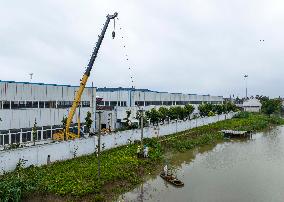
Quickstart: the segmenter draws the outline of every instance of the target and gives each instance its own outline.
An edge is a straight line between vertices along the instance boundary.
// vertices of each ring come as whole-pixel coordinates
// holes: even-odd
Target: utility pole
[[[98,133],[98,179],[100,179],[100,157],[101,141],[101,117],[102,111],[99,111],[97,112],[99,116],[98,119],[99,117],[98,130],[99,128]]]
[[[246,87],[245,91],[246,95],[246,100],[248,97],[247,83],[248,75],[244,75],[245,83],[245,89]]]
[[[108,121],[109,121],[108,125],[109,123],[109,132],[113,131],[112,130],[112,126],[113,128],[112,123],[113,119],[112,118],[112,112],[108,114],[109,118]]]
[[[30,82],[32,82],[33,74],[35,73],[29,73],[30,77]]]
[[[91,104],[91,115],[93,122],[92,123],[91,132],[94,133],[94,127],[95,123],[94,119],[95,121],[94,114],[94,106],[95,108],[94,101],[94,88],[93,83],[92,81],[92,87],[91,85],[92,89],[91,87],[92,91],[91,95],[92,93]]]
[[[143,149],[143,131],[144,133],[143,128],[144,127],[143,124],[144,120],[143,115],[143,111],[145,110],[142,109],[138,111],[140,111],[140,117],[141,121],[140,119],[141,123],[141,149]]]

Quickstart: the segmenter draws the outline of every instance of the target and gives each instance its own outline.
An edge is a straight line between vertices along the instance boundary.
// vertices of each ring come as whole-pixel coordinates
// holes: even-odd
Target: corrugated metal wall
[[[36,118],[37,126],[41,126],[60,125],[63,117],[68,115],[70,107],[66,107],[58,108],[55,106],[48,108],[43,108],[43,106],[36,105],[38,108],[17,107],[14,109],[2,109],[3,103],[5,102],[11,104],[11,102],[21,102],[26,103],[29,101],[40,102],[44,103],[48,101],[52,101],[58,103],[62,101],[66,101],[72,103],[76,91],[79,88],[75,86],[60,85],[48,84],[38,84],[28,83],[12,82],[0,81],[0,117],[3,121],[0,121],[0,130],[16,129],[23,128],[29,128],[33,126],[35,120]],[[86,88],[82,96],[81,102],[86,101],[90,104],[80,108],[80,114],[81,122],[83,122],[86,116],[87,112],[92,110],[91,106],[92,96],[92,88]],[[94,99],[94,106],[95,102],[96,91],[94,87],[93,91]],[[75,115],[72,122],[77,123],[77,115]]]

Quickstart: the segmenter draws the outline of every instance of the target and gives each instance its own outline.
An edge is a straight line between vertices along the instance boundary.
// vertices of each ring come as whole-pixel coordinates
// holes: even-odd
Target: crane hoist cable
[[[127,40],[125,40],[125,36],[124,34],[121,38],[122,45],[124,52],[123,56],[125,57],[125,60],[127,64],[129,73],[131,88],[135,88],[134,75],[133,66],[135,65],[131,65],[129,58],[129,57],[128,53],[126,49],[127,49],[125,41]],[[119,30],[122,31],[122,29],[119,18],[117,18],[117,23],[119,26]]]

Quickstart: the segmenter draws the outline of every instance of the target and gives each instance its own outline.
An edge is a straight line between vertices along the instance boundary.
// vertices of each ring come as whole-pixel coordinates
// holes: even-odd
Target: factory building
[[[74,99],[76,90],[78,90],[78,86],[51,84],[5,81],[0,81],[0,147],[4,145],[18,143],[25,143],[50,139],[54,133],[62,129],[62,119],[67,116]],[[99,110],[103,111],[101,122],[102,128],[108,128],[115,129],[119,128],[126,118],[126,111],[132,111],[130,119],[133,123],[138,121],[135,119],[137,110],[141,109],[148,110],[154,107],[157,108],[164,106],[168,107],[178,105],[192,104],[196,106],[203,103],[222,104],[224,97],[218,96],[172,93],[153,91],[146,89],[120,88],[95,88],[87,87],[82,95],[80,106],[76,111],[73,121],[72,127],[77,127],[78,117],[79,113],[82,126],[88,111],[92,113],[95,120],[95,111]],[[32,136],[32,129],[36,121],[37,132],[36,137]],[[92,128],[98,128],[98,118]]]
[[[76,86],[24,82],[4,81],[0,81],[0,146],[6,144],[17,143],[21,142],[22,143],[32,141],[31,128],[34,126],[35,122],[38,130],[36,140],[43,140],[51,138],[53,133],[62,128],[62,120],[64,116],[67,117],[70,108],[74,100],[75,92],[80,87]],[[96,89],[87,87],[84,92],[81,99],[80,110],[77,109],[73,121],[72,127],[75,127],[79,113],[81,122],[84,122],[84,120],[88,111],[92,112],[92,106],[95,106],[95,99],[91,99],[95,97]]]
[[[148,106],[152,105],[159,106],[163,105],[166,106],[178,105],[210,103],[215,104],[223,104],[223,97],[221,96],[200,95],[194,94],[171,93],[165,92],[152,91],[147,89],[142,89],[124,88],[118,87],[120,88],[97,88],[97,96],[103,98],[103,100],[97,104],[101,106],[111,106],[109,107],[118,106],[125,107],[144,106]]]
[[[97,110],[104,110],[102,117],[101,123],[102,128],[108,128],[115,129],[120,127],[121,123],[125,121],[126,111],[131,111],[131,115],[130,118],[131,122],[139,122],[135,117],[136,117],[137,110],[143,108],[143,110],[149,110],[152,108],[159,108],[160,106],[164,106],[168,107],[172,106],[181,105],[182,106],[188,104],[194,105],[196,109],[195,112],[198,112],[197,108],[199,104],[205,103],[218,104],[223,104],[223,97],[221,96],[202,95],[192,94],[173,93],[153,91],[146,89],[123,88],[119,87],[120,88],[97,88],[97,97],[99,98],[97,101]]]

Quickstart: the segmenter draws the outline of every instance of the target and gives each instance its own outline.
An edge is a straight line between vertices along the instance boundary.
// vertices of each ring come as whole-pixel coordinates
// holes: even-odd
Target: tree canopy
[[[262,112],[270,116],[271,114],[280,113],[282,105],[281,100],[279,99],[265,99],[267,100],[262,100],[262,109],[261,107]]]

